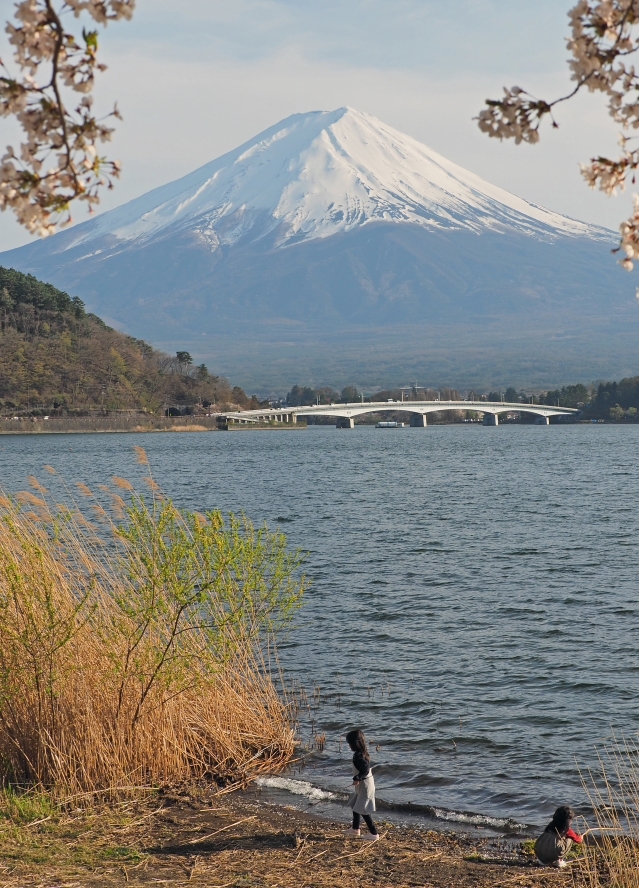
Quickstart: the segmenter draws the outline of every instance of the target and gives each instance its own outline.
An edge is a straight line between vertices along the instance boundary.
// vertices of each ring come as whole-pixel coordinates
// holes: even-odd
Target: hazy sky
[[[577,165],[596,154],[617,152],[617,129],[607,116],[602,98],[588,94],[558,108],[559,130],[545,129],[541,144],[534,147],[500,143],[481,134],[473,120],[485,98],[498,96],[503,85],[519,85],[539,96],[554,97],[570,89],[566,47],[568,0],[177,0],[140,0],[133,22],[110,25],[101,37],[101,54],[110,69],[99,78],[95,109],[107,112],[116,99],[124,117],[107,152],[123,162],[123,174],[114,191],[104,196],[100,210],[107,210],[202,165],[292,113],[348,105],[367,112],[418,139],[464,167],[529,200],[565,214],[616,229],[631,204],[628,196],[609,198],[586,188]],[[9,249],[31,239],[6,212],[0,215],[0,249]],[[15,129],[2,119],[0,145],[16,141]],[[75,222],[87,219],[84,208],[74,212]],[[4,42],[0,47],[4,60],[11,58]]]

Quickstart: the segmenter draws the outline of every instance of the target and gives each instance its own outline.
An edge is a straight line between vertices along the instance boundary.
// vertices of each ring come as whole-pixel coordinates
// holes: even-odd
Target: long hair
[[[364,734],[360,729],[355,729],[348,732],[345,738],[347,743],[353,752],[358,753],[363,757],[365,761],[370,762],[370,757],[368,751]]]
[[[556,832],[560,835],[564,835],[569,828],[572,821],[574,819],[575,813],[569,806],[564,805],[559,807],[555,812],[552,820],[545,829],[545,832]]]

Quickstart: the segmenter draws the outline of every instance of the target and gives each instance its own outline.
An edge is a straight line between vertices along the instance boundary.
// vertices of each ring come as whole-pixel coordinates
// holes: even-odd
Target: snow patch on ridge
[[[327,237],[378,221],[414,224],[433,229],[516,231],[543,239],[561,236],[610,239],[610,232],[543,209],[482,180],[413,139],[369,115],[346,107],[333,111],[293,115],[243,145],[182,178],[154,190],[66,233],[59,241],[60,251],[106,236],[131,245],[161,236],[167,229],[192,231],[213,250],[245,238],[257,240],[276,231],[276,246],[283,247],[306,240]]]

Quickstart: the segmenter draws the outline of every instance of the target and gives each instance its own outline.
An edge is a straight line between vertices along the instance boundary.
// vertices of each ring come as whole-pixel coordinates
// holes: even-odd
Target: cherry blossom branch
[[[608,98],[608,113],[622,128],[620,157],[616,160],[603,157],[593,158],[590,163],[581,165],[581,172],[590,187],[599,189],[610,195],[625,188],[628,180],[634,184],[636,171],[639,166],[639,149],[630,149],[628,131],[639,129],[639,76],[627,59],[639,50],[639,0],[579,0],[569,13],[571,36],[566,43],[571,54],[569,65],[576,85],[570,93],[553,101],[539,100],[518,87],[504,90],[503,99],[486,101],[486,106],[477,117],[479,128],[493,138],[513,138],[517,144],[522,142],[535,143],[539,140],[539,127],[544,117],[550,117],[553,127],[558,127],[552,112],[554,106],[571,98],[585,87],[591,92],[603,92]],[[635,197],[635,208],[632,216],[620,225],[621,237],[619,249],[626,254],[621,264],[631,271],[634,258],[639,258],[639,198]]]
[[[92,114],[94,72],[106,70],[97,60],[98,31],[83,29],[81,40],[63,26],[63,15],[71,12],[76,19],[84,13],[103,26],[114,20],[131,18],[136,0],[22,0],[16,4],[15,23],[9,22],[6,29],[20,75],[14,78],[0,59],[0,116],[16,118],[25,137],[17,154],[10,145],[0,161],[0,210],[11,209],[29,231],[44,236],[71,222],[70,206],[74,200],[85,201],[90,211],[100,200],[99,193],[102,187],[110,188],[120,172],[120,163],[98,155],[97,145],[110,140],[113,129]],[[64,102],[64,89],[83,95],[74,109]],[[107,117],[120,117],[116,107]],[[38,78],[41,68],[45,69],[45,76]]]

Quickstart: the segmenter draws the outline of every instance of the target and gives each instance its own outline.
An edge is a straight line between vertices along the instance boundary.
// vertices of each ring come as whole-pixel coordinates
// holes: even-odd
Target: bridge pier
[[[547,416],[538,415],[535,420],[535,424],[540,425],[548,425],[550,424],[549,419],[549,417]]]
[[[427,418],[425,414],[419,414],[411,413],[410,418],[410,428],[422,428],[427,426]]]
[[[498,426],[499,422],[498,415],[490,413],[484,413],[483,422],[483,426]]]
[[[354,428],[354,417],[338,417],[336,420],[336,429],[350,429]]]

